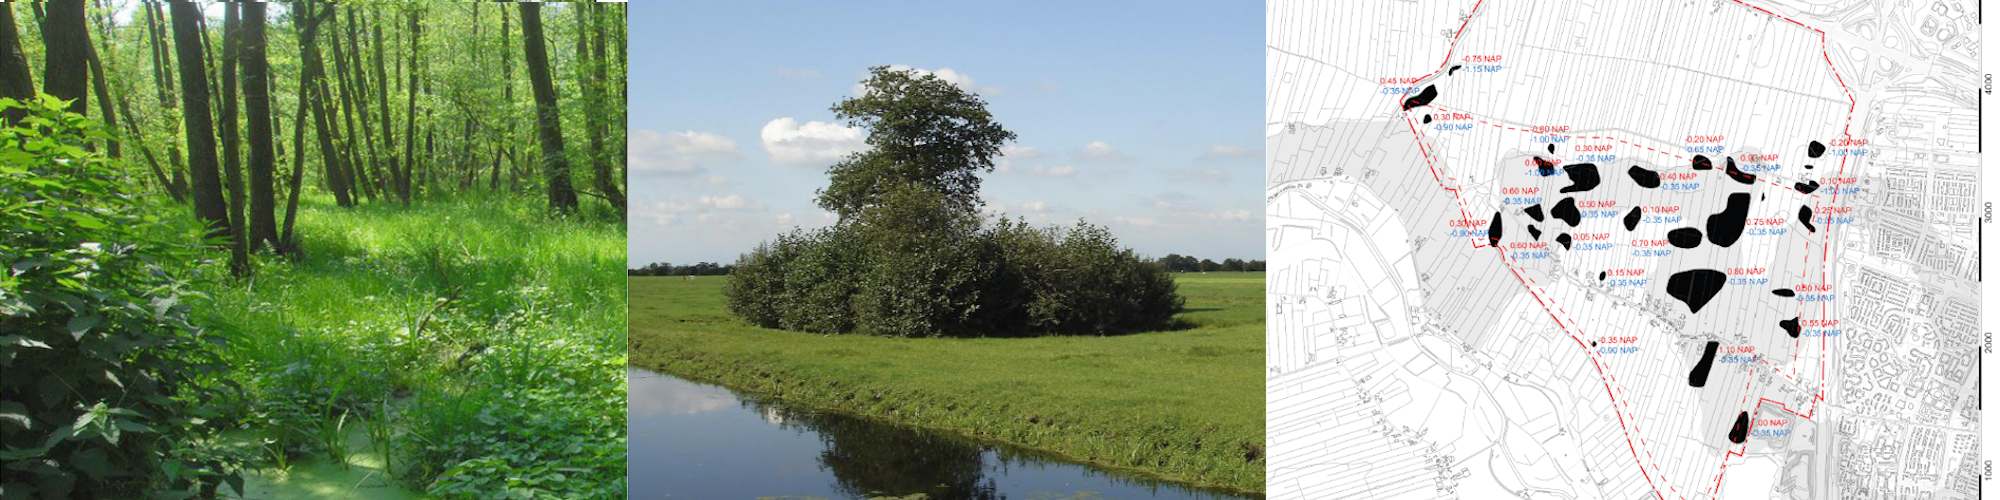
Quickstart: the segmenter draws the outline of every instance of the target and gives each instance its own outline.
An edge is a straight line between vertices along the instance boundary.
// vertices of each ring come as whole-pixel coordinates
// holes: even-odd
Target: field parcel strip
[[[1261,363],[1264,355],[1263,273],[1212,273],[1178,277],[1179,293],[1187,298],[1184,330],[1100,337],[1061,336],[1000,339],[913,339],[800,333],[752,327],[726,312],[722,290],[727,277],[631,279],[631,364],[722,385],[795,404],[940,430],[1052,452],[1073,460],[1206,487],[1261,493],[1264,482],[1264,429]]]

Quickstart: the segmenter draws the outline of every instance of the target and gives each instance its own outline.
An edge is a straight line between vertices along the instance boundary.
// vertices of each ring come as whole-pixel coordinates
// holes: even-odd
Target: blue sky
[[[632,203],[629,260],[634,266],[652,262],[732,262],[742,253],[792,227],[822,227],[834,220],[811,202],[816,189],[826,185],[825,167],[861,145],[862,132],[837,123],[827,108],[854,91],[870,65],[899,65],[929,71],[981,94],[998,121],[1018,135],[998,172],[986,174],[982,192],[989,211],[1044,224],[1085,221],[1109,227],[1122,243],[1145,255],[1190,254],[1205,258],[1262,258],[1263,5],[1257,2],[1007,2],[994,6],[954,2],[756,2],[676,1],[631,3],[630,14],[629,178]]]

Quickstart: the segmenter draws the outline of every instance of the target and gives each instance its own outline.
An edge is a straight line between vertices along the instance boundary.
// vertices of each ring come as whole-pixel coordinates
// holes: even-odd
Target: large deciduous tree
[[[529,2],[519,4],[524,44],[524,55],[536,104],[538,136],[542,151],[542,163],[550,208],[557,213],[573,213],[578,205],[577,196],[572,186],[569,162],[565,155],[560,112],[549,68],[539,4]]]
[[[952,210],[976,211],[981,203],[977,195],[981,182],[980,173],[993,171],[995,158],[1002,145],[1016,136],[993,119],[981,98],[937,76],[879,66],[870,69],[871,76],[863,82],[863,95],[846,99],[831,107],[836,116],[854,126],[871,130],[866,142],[872,149],[854,154],[829,168],[830,185],[818,191],[818,206],[847,220],[865,208],[879,203],[885,194],[909,183],[937,191]]]

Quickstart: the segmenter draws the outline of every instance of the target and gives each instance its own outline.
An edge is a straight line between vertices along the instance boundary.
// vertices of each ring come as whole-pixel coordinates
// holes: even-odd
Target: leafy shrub
[[[885,190],[878,203],[833,227],[810,232],[794,231],[741,257],[726,291],[730,311],[759,326],[820,333],[853,333],[900,337],[941,336],[1000,336],[1046,334],[1114,334],[1163,328],[1183,306],[1170,276],[1155,263],[1119,247],[1108,230],[1080,222],[1072,228],[1033,229],[1024,222],[1002,219],[990,227],[974,212],[953,209],[946,197],[924,187],[910,185]]]
[[[0,98],[0,109],[24,109],[27,117],[0,130],[0,260],[7,268],[0,276],[0,390],[0,462],[0,489],[9,498],[110,498],[211,496],[225,483],[241,491],[240,461],[216,442],[214,429],[201,417],[214,415],[209,403],[223,388],[210,383],[221,368],[214,360],[213,338],[189,322],[190,302],[204,299],[186,281],[203,243],[190,219],[163,219],[160,215],[183,213],[140,195],[139,181],[88,149],[87,142],[102,137],[95,124],[80,116],[62,112],[63,102],[44,96],[26,103]]]

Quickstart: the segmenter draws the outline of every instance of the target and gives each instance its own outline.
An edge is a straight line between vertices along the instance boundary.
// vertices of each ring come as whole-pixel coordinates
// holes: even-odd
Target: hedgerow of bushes
[[[741,257],[726,292],[730,311],[761,327],[821,333],[852,333],[899,337],[1021,336],[1054,334],[1103,335],[1163,329],[1183,307],[1171,276],[1156,263],[1120,246],[1106,229],[1081,222],[1073,226],[1037,228],[1017,220],[999,219],[989,224],[975,212],[950,207],[941,194],[914,184],[888,190],[880,201],[837,225],[817,230],[793,230]]]

